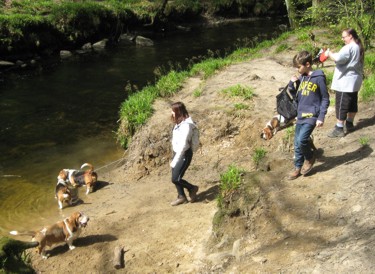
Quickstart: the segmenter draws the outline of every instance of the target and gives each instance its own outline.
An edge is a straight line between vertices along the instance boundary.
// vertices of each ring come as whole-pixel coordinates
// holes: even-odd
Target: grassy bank
[[[22,53],[30,55],[55,52],[62,49],[73,49],[79,47],[88,42],[94,42],[106,38],[111,42],[116,42],[121,34],[139,28],[145,28],[153,30],[162,30],[167,31],[175,28],[177,24],[185,23],[197,19],[202,14],[226,16],[254,16],[279,14],[283,4],[283,0],[276,0],[270,7],[266,2],[249,0],[241,1],[214,1],[182,0],[168,1],[164,7],[162,1],[143,1],[129,0],[125,1],[113,0],[94,1],[84,0],[79,1],[65,0],[14,0],[0,2],[0,50],[2,58]]]
[[[309,29],[300,29],[295,31],[283,33],[278,38],[261,42],[255,47],[249,47],[239,48],[225,58],[208,58],[200,63],[193,65],[186,70],[178,71],[172,70],[157,81],[155,85],[151,85],[146,87],[140,91],[130,95],[127,100],[123,102],[120,108],[120,124],[117,133],[117,141],[126,149],[131,141],[132,137],[139,127],[146,123],[148,119],[152,114],[152,104],[157,97],[167,97],[171,96],[180,90],[186,78],[198,75],[204,79],[208,78],[216,72],[224,67],[237,62],[247,61],[261,56],[262,49],[269,48],[274,45],[278,45],[273,53],[279,53],[292,47],[298,50],[305,50],[314,51],[313,42],[308,37]],[[375,64],[375,54],[374,50],[367,50],[365,56],[365,79],[360,94],[360,99],[363,101],[371,100],[374,96],[375,92],[375,80],[374,76]],[[336,37],[340,37],[341,30],[332,31],[326,32],[327,38],[331,39],[332,50],[338,51],[342,46],[342,42]],[[323,68],[327,77],[327,85],[330,86],[332,79],[333,73],[332,69]],[[285,41],[291,36],[296,36],[297,38],[295,45],[291,45]],[[199,91],[197,91],[195,96],[199,96]]]

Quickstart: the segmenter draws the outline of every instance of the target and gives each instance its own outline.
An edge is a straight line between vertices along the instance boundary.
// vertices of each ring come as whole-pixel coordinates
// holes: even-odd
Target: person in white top
[[[175,124],[173,129],[172,140],[173,158],[170,164],[172,171],[172,182],[176,187],[178,195],[176,200],[171,203],[172,206],[176,206],[182,204],[189,202],[186,197],[184,189],[187,188],[191,202],[195,202],[197,197],[198,186],[191,184],[182,178],[190,164],[193,156],[193,152],[191,148],[192,130],[195,125],[188,113],[185,106],[182,102],[176,102],[171,105],[172,113],[171,117],[174,124]]]
[[[354,131],[354,126],[353,122],[356,114],[358,111],[358,93],[362,84],[363,78],[364,50],[361,40],[354,29],[349,28],[342,31],[342,38],[345,44],[337,54],[331,51],[326,52],[329,58],[335,61],[336,65],[332,82],[331,89],[335,91],[336,99],[335,105],[337,122],[334,129],[327,136],[332,138],[339,137],[344,137],[346,132]]]

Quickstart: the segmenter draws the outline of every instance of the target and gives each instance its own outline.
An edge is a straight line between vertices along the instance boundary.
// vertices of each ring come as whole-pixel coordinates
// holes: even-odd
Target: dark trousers
[[[175,184],[177,191],[179,196],[186,196],[184,190],[184,188],[191,190],[194,186],[182,178],[190,164],[192,159],[193,153],[191,149],[188,149],[184,154],[182,158],[177,162],[174,168],[172,168],[172,183]]]

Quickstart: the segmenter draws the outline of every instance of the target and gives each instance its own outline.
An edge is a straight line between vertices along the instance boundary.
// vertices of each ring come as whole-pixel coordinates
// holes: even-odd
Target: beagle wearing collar
[[[33,237],[32,241],[35,241],[39,243],[37,247],[37,252],[41,255],[43,259],[47,259],[48,257],[45,250],[46,246],[51,246],[65,241],[68,245],[70,250],[74,249],[73,241],[78,238],[81,232],[82,228],[86,227],[89,220],[89,217],[82,212],[77,212],[71,213],[71,216],[50,226],[45,227],[39,231],[34,232],[32,231],[25,232],[11,231],[10,234],[15,235],[28,235]]]

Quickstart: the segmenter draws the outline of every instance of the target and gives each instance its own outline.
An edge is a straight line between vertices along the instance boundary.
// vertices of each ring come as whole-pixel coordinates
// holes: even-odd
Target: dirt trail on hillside
[[[62,210],[65,216],[78,209],[89,215],[91,219],[88,226],[76,242],[76,249],[69,251],[65,244],[51,249],[49,260],[43,260],[36,255],[32,256],[33,265],[39,273],[264,273],[296,273],[300,272],[315,273],[371,273],[375,261],[374,184],[371,178],[374,161],[373,134],[375,127],[375,113],[373,105],[360,105],[356,131],[340,139],[331,140],[325,135],[334,125],[334,113],[331,107],[324,127],[315,130],[315,144],[319,149],[317,162],[311,174],[293,181],[287,181],[283,179],[293,166],[292,161],[293,154],[285,144],[286,131],[280,131],[270,142],[259,139],[260,130],[274,114],[275,98],[278,88],[284,86],[295,71],[290,64],[295,51],[288,51],[275,56],[270,50],[262,58],[229,66],[207,80],[196,78],[188,79],[182,91],[167,100],[157,100],[154,105],[155,112],[149,122],[136,135],[122,165],[109,172],[99,175],[102,182],[98,190],[88,196],[82,195],[84,204]],[[238,239],[230,239],[231,233],[224,237],[214,246],[208,244],[210,238],[215,237],[212,232],[212,220],[217,208],[216,198],[221,173],[225,172],[230,164],[234,164],[250,173],[256,170],[252,157],[255,149],[261,147],[267,150],[268,171],[262,171],[258,203],[251,212],[252,220],[247,229],[239,225],[232,230],[245,231]],[[170,181],[170,136],[172,126],[169,119],[171,101],[183,101],[201,130],[202,149],[193,157],[192,163],[185,176],[187,180],[199,186],[198,202],[173,207],[169,203],[176,198],[176,189]],[[227,97],[218,91],[239,84],[254,87],[256,97],[251,100]],[[122,246],[125,251],[125,267],[115,271],[112,261],[115,246]],[[369,146],[362,147],[358,139],[370,136]],[[234,103],[244,103],[249,109],[235,110]],[[197,89],[201,89],[201,96],[195,98],[192,93]],[[325,64],[333,69],[333,62]]]

